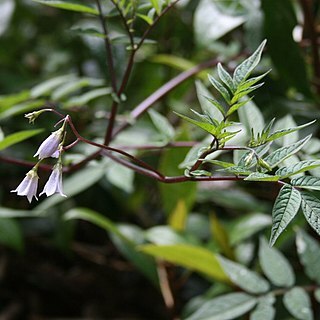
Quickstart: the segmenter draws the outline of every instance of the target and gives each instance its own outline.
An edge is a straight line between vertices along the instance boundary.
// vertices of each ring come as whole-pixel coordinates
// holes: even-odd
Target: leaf
[[[310,299],[308,294],[307,294],[305,290],[299,287],[295,287],[290,290],[291,291],[286,292],[283,298],[283,301],[285,306],[290,313],[295,317],[300,320],[312,320],[313,318]]]
[[[204,114],[208,115],[211,119],[214,119],[218,121],[218,122],[222,121],[224,116],[224,112],[223,108],[217,100],[215,100],[211,93],[208,90],[203,84],[201,81],[196,81],[195,83],[197,95],[202,110]]]
[[[273,320],[275,316],[276,311],[272,304],[269,300],[269,296],[266,296],[259,299],[260,301],[255,309],[250,315],[250,320]],[[275,300],[274,296],[272,296],[273,300]]]
[[[294,132],[306,127],[314,123],[317,120],[314,120],[312,121],[302,125],[290,128],[278,130],[274,132],[270,135],[268,136],[267,141],[272,141],[280,138]],[[283,145],[289,145],[297,141],[294,139],[296,141],[292,141],[290,140],[285,144]]]
[[[253,213],[240,218],[238,221],[235,221],[231,228],[229,233],[231,244],[234,245],[244,241],[256,233],[271,225],[272,221],[270,216],[265,214],[259,213]]]
[[[133,240],[125,230],[123,226],[117,226],[110,220],[106,217],[90,209],[86,208],[74,208],[64,213],[64,218],[67,220],[75,219],[79,219],[87,221],[96,225],[112,235],[113,235],[113,241],[117,243],[117,246],[123,255],[129,260],[147,277],[155,284],[157,283],[157,274],[154,263],[146,256],[142,254],[136,250],[138,236],[136,235]]]
[[[16,218],[31,217],[35,217],[44,216],[44,212],[42,211],[38,211],[32,210],[34,211],[28,210],[18,210],[5,207],[0,207],[0,218]]]
[[[185,229],[188,216],[188,211],[186,205],[185,200],[181,199],[180,200],[179,199],[175,208],[171,213],[168,220],[169,225],[175,230],[178,231],[182,231]]]
[[[261,112],[258,108],[253,101],[249,100],[244,106],[239,109],[238,110],[239,118],[241,123],[243,123],[249,134],[253,128],[253,130],[255,134],[259,133],[265,125],[264,120],[264,118]]]
[[[151,108],[148,112],[149,115],[154,125],[158,130],[159,131],[166,141],[168,141],[172,140],[175,134],[175,131],[173,127],[166,117],[165,117],[159,113],[152,109]]]
[[[26,90],[13,94],[0,96],[0,112],[2,112],[6,110],[11,108],[12,106],[27,100],[30,96],[30,92],[27,90]]]
[[[256,83],[265,77],[271,70],[269,70],[263,74],[255,77],[253,77],[238,85],[237,92],[243,91],[254,85]]]
[[[273,168],[280,164],[283,161],[292,155],[296,153],[308,142],[311,137],[311,134],[303,139],[291,145],[287,146],[285,146],[276,150],[272,153],[267,156],[267,157],[263,159]]]
[[[53,78],[43,82],[33,87],[30,92],[31,97],[36,98],[41,97],[39,96],[49,95],[52,90],[60,85],[65,84],[70,82],[68,81],[76,80],[75,75],[71,74],[69,75],[65,75]]]
[[[267,181],[271,182],[272,181],[277,181],[281,178],[280,177],[279,175],[270,175],[258,172],[253,172],[247,177],[243,180],[250,181]]]
[[[152,25],[153,22],[153,18],[148,16],[149,15],[145,15],[143,14],[137,13],[137,16],[141,18],[143,20],[149,25]]]
[[[158,0],[150,0],[150,1],[152,5],[155,9],[158,15],[160,15],[161,11],[161,2]]]
[[[199,127],[204,130],[213,135],[216,133],[216,126],[210,123],[206,122],[198,121],[176,112],[173,112],[177,115],[187,121]]]
[[[261,55],[266,43],[266,40],[264,40],[252,55],[244,61],[235,69],[233,77],[233,80],[236,86],[237,86],[246,80],[249,76],[253,70],[258,64],[261,58]]]
[[[186,268],[192,270],[202,273],[211,278],[220,281],[228,282],[229,280],[227,276],[223,270],[215,254],[208,250],[201,247],[191,245],[183,244],[177,244],[175,245],[158,246],[156,245],[146,245],[140,246],[141,251],[145,253],[149,254],[157,258],[163,259],[172,263]]]
[[[109,88],[100,88],[91,90],[79,96],[77,96],[73,97],[66,102],[64,106],[66,108],[73,106],[81,106],[85,105],[91,101],[99,97],[112,94],[113,91],[112,88],[107,87]]]
[[[232,282],[242,289],[250,293],[257,294],[267,292],[270,287],[269,283],[263,278],[255,272],[248,269],[242,265],[222,257],[223,256],[219,256],[219,261],[222,267],[225,272],[229,277]]]
[[[304,192],[301,192],[302,200],[302,210],[306,219],[311,227],[319,234],[320,234],[320,200],[310,193],[306,192],[302,191]]]
[[[161,246],[166,245],[187,244],[192,244],[192,240],[191,242],[183,233],[180,233],[167,226],[156,226],[149,229],[145,232],[145,236],[148,241],[154,244]]]
[[[299,209],[301,201],[301,197],[300,193],[289,185],[285,184],[280,191],[273,207],[272,214],[272,227],[270,241],[270,246],[274,245],[277,239],[297,213]]]
[[[218,71],[218,74],[221,81],[228,87],[232,94],[235,90],[235,89],[232,77],[230,75],[223,67],[221,63],[218,63],[217,67]]]
[[[184,320],[233,320],[251,310],[255,306],[257,302],[257,298],[254,297],[245,293],[230,293],[210,300],[201,305],[199,309],[189,317]]]
[[[250,101],[253,99],[251,98],[246,100],[245,100],[238,103],[232,104],[232,105],[228,110],[226,114],[227,118],[229,116],[240,108],[242,107]]]
[[[39,133],[43,132],[43,129],[36,129],[34,130],[27,130],[21,131],[11,134],[7,136],[1,141],[0,142],[0,150],[3,150],[9,147],[32,137],[39,134]]]
[[[50,197],[41,202],[38,206],[36,206],[34,210],[38,211],[39,210],[46,210],[51,207],[65,201],[69,198],[87,189],[93,185],[101,179],[105,173],[106,167],[103,163],[99,165],[90,166],[76,173],[69,177],[64,180],[64,193],[69,197],[62,197],[57,194]]]
[[[231,98],[229,93],[227,89],[218,81],[213,77],[210,75],[208,75],[208,78],[210,82],[217,91],[221,94],[225,101],[229,104],[231,103]]]
[[[301,264],[303,265],[305,272],[310,279],[315,280],[320,285],[320,275],[319,271],[320,259],[320,246],[318,242],[310,236],[303,230],[299,230],[297,234],[296,241],[297,250]]]
[[[94,15],[99,15],[99,11],[91,7],[80,4],[70,2],[53,0],[32,0],[32,1],[43,4],[49,6],[61,9],[77,12],[86,13]]]
[[[319,177],[307,176],[300,176],[302,177],[298,177],[291,180],[291,184],[294,186],[298,186],[300,188],[315,190],[319,190],[320,192],[320,179]]]
[[[293,128],[297,126],[297,125],[291,114],[287,114],[287,115],[276,121],[274,127],[274,131],[278,131],[284,129]],[[296,142],[299,140],[299,133],[295,131],[291,133],[279,139],[278,139],[277,143],[281,145],[282,146],[286,146]]]
[[[236,175],[249,175],[253,172],[246,167],[235,166],[231,166],[221,169],[217,170],[219,171],[223,171],[235,174]]]
[[[260,240],[259,255],[259,259],[261,267],[264,273],[271,282],[275,285],[281,287],[291,287],[295,282],[295,276],[292,268],[289,262],[283,254],[278,250],[274,248],[270,247],[265,239],[261,237]]]
[[[302,172],[308,171],[315,168],[320,166],[320,160],[305,160],[297,163],[293,165],[288,166],[279,168],[275,173],[275,174],[279,176],[283,179]]]

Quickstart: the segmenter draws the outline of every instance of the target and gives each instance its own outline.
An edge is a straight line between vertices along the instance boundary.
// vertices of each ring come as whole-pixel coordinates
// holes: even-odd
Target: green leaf
[[[238,92],[238,91],[236,92],[231,100],[231,104],[233,104],[239,101],[242,97],[246,96],[257,89],[264,85],[264,83],[260,83],[256,85],[248,88],[244,90]]]
[[[157,14],[160,15],[161,11],[161,1],[157,0],[150,0],[150,1],[152,5],[155,9]]]
[[[174,209],[170,214],[169,218],[168,219],[168,223],[171,228],[176,231],[181,231],[185,230],[186,225],[188,216],[188,211],[186,206],[186,202],[184,199],[180,199],[177,203],[175,208]]]
[[[257,302],[257,298],[254,297],[245,293],[241,293],[232,293],[220,296],[216,298],[211,299],[203,304],[198,310],[185,320],[231,320],[235,319],[249,311],[255,306]]]
[[[295,276],[292,268],[289,262],[283,254],[278,250],[269,246],[267,242],[264,238],[260,238],[259,259],[261,267],[264,273],[271,282],[275,285],[281,287],[289,287],[295,284]]]
[[[227,89],[218,81],[213,77],[210,75],[208,75],[208,78],[210,82],[214,87],[222,96],[227,103],[230,104],[231,102],[231,97]]]
[[[228,282],[229,280],[227,276],[223,270],[216,255],[210,251],[201,247],[194,246],[185,244],[178,244],[176,245],[168,245],[164,246],[150,245],[146,245],[139,247],[143,252],[151,255],[157,258],[163,259],[172,263],[186,268],[192,270],[202,273],[211,278],[220,281]]]
[[[302,191],[304,192],[301,192],[302,200],[302,210],[310,226],[319,234],[320,234],[320,200],[310,193],[306,192]]]
[[[319,177],[307,176],[300,176],[302,177],[298,177],[291,180],[291,184],[294,186],[298,186],[300,188],[315,190],[319,190],[320,192],[320,179]]]
[[[238,92],[243,91],[254,85],[256,83],[265,77],[271,70],[270,70],[259,76],[251,78],[240,84],[238,86],[237,90]]]
[[[319,271],[320,259],[320,246],[318,242],[304,231],[300,229],[297,234],[296,241],[297,250],[301,264],[303,265],[305,272],[310,279],[315,280],[320,285],[320,275]]]
[[[216,126],[212,124],[211,123],[198,121],[176,112],[173,112],[177,115],[187,121],[199,127],[209,133],[213,135],[215,135],[216,131]]]
[[[252,100],[252,98],[245,100],[238,103],[232,104],[232,105],[228,110],[226,115],[227,117],[229,116],[243,106],[248,103],[248,102]]]
[[[314,292],[314,296],[317,302],[320,302],[320,289],[316,289]]]
[[[91,14],[94,15],[99,15],[99,11],[91,7],[80,4],[70,2],[53,0],[32,0],[32,1],[43,4],[49,6],[61,9],[78,12]]]
[[[106,167],[103,163],[99,165],[90,166],[80,171],[65,179],[64,180],[64,193],[69,197],[62,197],[57,194],[50,197],[46,199],[37,206],[34,210],[38,211],[39,210],[46,210],[51,207],[65,201],[69,198],[87,189],[93,185],[101,179],[105,173]]]
[[[222,267],[225,272],[229,277],[232,282],[242,289],[250,293],[257,294],[266,292],[270,287],[269,283],[262,277],[255,272],[248,269],[242,265],[222,257],[223,256],[219,256],[219,261]]]
[[[270,216],[265,214],[259,213],[253,213],[240,218],[239,220],[235,221],[231,228],[229,233],[231,244],[234,245],[244,241],[256,233],[271,225],[272,221]]]
[[[250,320],[273,320],[275,317],[276,310],[275,309],[272,305],[273,302],[270,302],[269,295],[260,298],[257,306],[254,311],[250,314]],[[275,300],[274,296],[272,296],[273,300]]]
[[[152,109],[151,108],[148,112],[149,115],[154,125],[158,130],[159,131],[166,141],[168,141],[172,140],[175,134],[175,131],[173,127],[166,117],[165,117],[159,113]]]
[[[30,92],[27,90],[25,90],[18,93],[8,95],[4,95],[0,96],[0,112],[2,112],[12,107],[12,106],[27,100],[30,96]]]
[[[21,252],[23,250],[24,244],[22,232],[20,226],[15,220],[8,218],[0,218],[0,242],[1,244],[9,247]]]
[[[247,177],[243,180],[250,181],[277,181],[281,178],[280,177],[279,175],[270,175],[258,172],[253,172]]]
[[[302,172],[308,171],[315,168],[320,166],[320,160],[305,160],[297,163],[293,165],[288,166],[279,168],[275,173],[275,174],[279,176],[283,179]]]
[[[153,21],[153,18],[152,18],[147,15],[142,14],[138,13],[137,14],[138,18],[139,17],[146,22],[148,23],[146,24],[152,25]]]
[[[71,74],[69,75],[65,75],[56,77],[43,82],[33,87],[30,92],[31,97],[36,98],[46,95],[50,94],[53,89],[63,84],[66,84],[76,79],[75,75]]]
[[[232,77],[230,75],[223,67],[221,63],[218,63],[217,67],[218,71],[218,74],[221,81],[228,87],[232,94],[235,90],[235,88]]]
[[[261,58],[261,55],[263,50],[266,43],[266,40],[264,40],[253,54],[239,65],[234,71],[233,80],[236,86],[238,86],[247,79],[253,70],[258,64]]]
[[[43,129],[38,129],[34,130],[27,130],[21,131],[11,134],[7,136],[1,141],[0,142],[0,150],[3,150],[9,147],[25,140],[29,138],[39,134],[39,133],[43,132]]]
[[[162,246],[163,245],[189,244],[192,244],[192,241],[187,238],[187,237],[182,234],[184,233],[180,233],[167,226],[156,226],[154,227],[149,229],[145,232],[145,236],[147,240],[154,244]]]
[[[312,121],[302,125],[290,128],[278,130],[274,132],[270,135],[268,136],[267,141],[272,141],[296,131],[297,131],[310,125],[314,123],[317,120],[314,120]]]
[[[90,209],[86,208],[73,208],[65,213],[64,218],[67,220],[75,219],[79,219],[87,221],[94,224],[99,227],[112,234],[113,235],[113,239],[121,249],[121,253],[126,257],[144,274],[154,283],[157,284],[157,275],[154,263],[146,256],[137,251],[135,247],[137,246],[136,240],[139,239],[137,235],[133,239],[124,231],[124,227],[117,226],[110,220],[106,217]]]
[[[287,115],[276,121],[274,127],[274,131],[278,131],[284,129],[292,128],[297,127],[297,125],[291,114],[287,114]],[[286,146],[296,142],[299,140],[299,132],[295,131],[278,139],[277,143],[282,146]]]
[[[276,150],[272,153],[267,156],[267,157],[263,159],[273,168],[280,164],[283,161],[292,155],[296,153],[308,142],[311,137],[311,134],[303,139],[291,145],[287,146],[285,146]]]
[[[273,246],[279,236],[284,230],[294,217],[297,213],[299,209],[301,201],[301,197],[300,193],[289,185],[285,184],[280,191],[273,207],[272,214],[272,227],[270,241],[270,245]]]
[[[313,315],[311,307],[311,303],[309,295],[307,294],[305,290],[299,287],[295,287],[290,290],[291,291],[286,292],[283,298],[283,301],[285,306],[290,313],[295,317],[300,320],[313,320]]]
[[[253,172],[246,167],[235,166],[231,166],[221,169],[217,170],[219,171],[223,171],[235,174],[236,175],[249,175]]]
[[[220,122],[223,120],[224,116],[224,110],[220,103],[217,101],[203,84],[202,82],[198,80],[195,83],[197,95],[199,101],[201,106],[201,108],[204,114],[209,116],[212,119],[214,119]]]
[[[100,88],[91,90],[79,96],[72,97],[72,98],[68,100],[64,106],[66,108],[73,106],[81,106],[85,105],[90,102],[90,101],[103,96],[112,94],[113,91],[112,88],[107,87],[109,88]]]

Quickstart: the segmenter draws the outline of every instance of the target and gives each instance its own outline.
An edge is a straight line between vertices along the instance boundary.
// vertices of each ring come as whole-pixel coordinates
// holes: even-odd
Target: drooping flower
[[[66,197],[62,190],[62,166],[60,160],[53,168],[52,172],[47,182],[44,187],[43,191],[40,194],[40,196],[45,193],[48,197],[49,196],[53,195],[54,193],[58,193],[62,196]]]
[[[36,192],[37,194],[38,180],[39,178],[37,172],[37,168],[35,167],[29,171],[26,175],[26,176],[16,189],[11,191],[11,192],[15,192],[20,196],[26,196],[29,202],[31,203],[33,197],[37,199]]]
[[[48,138],[44,140],[38,149],[34,157],[38,156],[40,160],[41,159],[42,159],[50,157],[58,158],[59,155],[58,148],[62,138],[63,132],[63,128],[60,128],[60,129],[56,131],[51,133],[51,134]]]

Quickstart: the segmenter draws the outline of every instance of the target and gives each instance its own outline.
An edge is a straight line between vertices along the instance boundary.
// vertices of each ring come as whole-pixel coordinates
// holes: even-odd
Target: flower
[[[62,187],[62,167],[61,162],[58,162],[53,168],[53,170],[47,182],[44,187],[43,191],[41,192],[39,196],[40,196],[45,193],[48,196],[50,196],[54,194],[54,193],[58,193],[62,196],[66,197],[67,196],[63,194]]]
[[[63,128],[60,128],[60,129],[56,131],[51,133],[51,134],[48,138],[44,140],[38,149],[38,150],[34,156],[34,157],[39,156],[39,159],[42,159],[50,157],[58,158],[59,155],[58,148],[61,141],[62,136],[63,132]]]
[[[35,167],[27,173],[26,176],[16,189],[11,191],[11,192],[15,192],[20,196],[27,196],[28,201],[31,203],[33,196],[37,199],[36,192],[37,194],[38,181],[39,177],[38,176],[36,167]]]

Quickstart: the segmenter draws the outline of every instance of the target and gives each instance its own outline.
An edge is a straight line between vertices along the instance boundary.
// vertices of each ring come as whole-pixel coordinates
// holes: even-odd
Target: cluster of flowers
[[[38,156],[39,160],[35,166],[28,172],[23,180],[16,189],[10,192],[15,192],[20,196],[26,196],[30,204],[34,196],[38,201],[37,195],[38,183],[39,177],[37,172],[39,164],[43,159],[52,157],[53,158],[58,158],[57,162],[54,166],[51,174],[43,190],[39,195],[45,194],[49,196],[53,195],[54,193],[58,193],[62,196],[67,197],[63,194],[62,187],[62,161],[61,156],[63,148],[63,140],[65,128],[65,120],[63,124],[59,130],[52,132],[50,136],[42,142],[36,153],[34,157]]]

